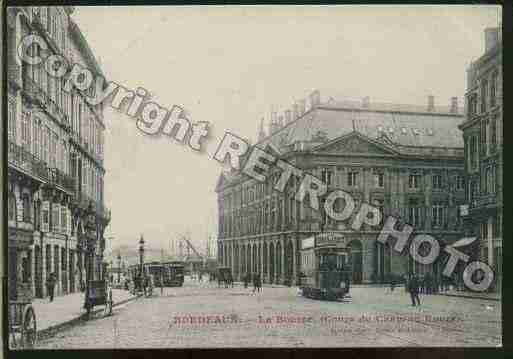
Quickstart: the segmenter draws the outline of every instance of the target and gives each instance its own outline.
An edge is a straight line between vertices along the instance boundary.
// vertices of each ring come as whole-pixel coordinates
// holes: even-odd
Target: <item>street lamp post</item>
[[[96,237],[96,222],[93,210],[92,209],[92,205],[90,204],[86,211],[86,221],[85,225],[86,235],[86,257],[87,261],[86,270],[86,289],[84,306],[88,314],[89,314],[91,307],[89,302],[90,290],[90,282],[92,279],[94,267],[93,269],[94,252]]]
[[[121,256],[119,252],[118,253],[117,259],[118,261],[118,279],[117,281],[119,285],[120,282],[121,266]]]
[[[142,277],[143,272],[144,254],[144,246],[145,242],[143,237],[141,234],[141,237],[139,241],[139,245],[140,263],[140,271]]]

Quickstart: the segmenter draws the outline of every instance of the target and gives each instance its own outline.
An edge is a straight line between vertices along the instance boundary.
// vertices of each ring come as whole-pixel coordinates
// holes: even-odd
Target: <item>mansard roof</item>
[[[333,102],[322,104],[304,114],[303,116],[287,125],[258,143],[259,147],[265,147],[269,142],[278,147],[282,152],[287,152],[286,148],[297,141],[306,142],[315,141],[316,135],[320,133],[326,136],[326,140],[330,141],[353,131],[358,132],[371,139],[378,139],[384,135],[393,143],[399,146],[441,148],[463,148],[463,138],[458,126],[464,119],[462,115],[452,114],[448,111],[429,112],[416,106],[407,105],[375,104],[368,108],[363,108],[356,103],[348,102]]]
[[[458,127],[464,120],[461,109],[456,113],[452,113],[446,108],[430,111],[421,106],[375,103],[364,109],[360,103],[346,101],[342,102],[331,101],[316,106],[308,111],[296,120],[289,123],[274,133],[254,145],[262,149],[272,148],[276,153],[285,155],[297,149],[294,144],[299,142],[305,144],[300,149],[312,152],[321,152],[329,145],[345,138],[357,136],[361,139],[367,139],[369,143],[380,146],[391,153],[400,156],[416,156],[429,158],[438,157],[463,157],[463,149],[464,145],[462,134]],[[223,181],[231,182],[241,176],[237,171],[223,173]],[[216,190],[222,187],[219,180]]]

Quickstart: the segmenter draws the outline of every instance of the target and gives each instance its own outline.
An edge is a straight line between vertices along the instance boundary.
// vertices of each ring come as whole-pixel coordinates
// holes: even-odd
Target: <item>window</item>
[[[419,201],[416,199],[410,199],[409,204],[409,223],[413,226],[420,226],[421,222],[421,217]]]
[[[495,150],[497,142],[497,118],[493,118],[491,122],[490,129],[490,150],[493,151]]]
[[[33,130],[33,134],[34,154],[37,159],[38,158],[40,157],[40,150],[41,152],[40,145],[40,135],[41,129],[40,120],[36,119],[34,125]]]
[[[456,178],[456,189],[459,190],[464,190],[465,184],[465,179],[462,175],[458,175]]]
[[[374,176],[375,187],[378,188],[383,188],[384,186],[384,173],[375,173]]]
[[[61,226],[62,232],[66,233],[67,231],[68,222],[67,221],[67,208],[64,206],[62,206],[61,209]]]
[[[30,129],[30,123],[29,118],[27,114],[23,114],[22,117],[22,129],[21,127],[22,132],[22,136],[21,140],[22,142],[22,146],[28,151],[30,151],[31,136]]]
[[[54,203],[52,205],[52,224],[51,222],[53,232],[57,232],[59,229],[59,220],[60,216],[59,205],[60,204]]]
[[[66,252],[65,248],[61,248],[61,267],[63,270],[67,267],[66,264],[67,264],[66,261],[67,257],[66,256]]]
[[[11,221],[15,221],[16,219],[16,200],[15,196],[11,194],[8,198],[8,220]]]
[[[328,169],[322,169],[321,175],[322,179],[322,180],[326,185],[330,186],[332,183],[332,171],[331,171]]]
[[[56,159],[55,160],[56,150],[56,143],[54,135],[50,130],[49,135],[49,154],[48,163],[49,167],[54,168]]]
[[[493,234],[493,238],[500,238],[501,236],[501,225],[500,216],[498,215],[493,217],[493,223],[492,227],[493,231],[492,236]]]
[[[441,189],[442,187],[442,175],[438,174],[436,174],[432,176],[432,181],[433,189]]]
[[[481,123],[480,141],[481,143],[481,152],[482,154],[486,154],[487,152],[487,129],[488,121],[486,120],[482,120]]]
[[[485,171],[485,180],[483,184],[484,185],[483,192],[486,194],[491,194],[495,193],[495,168],[493,167],[487,167]]]
[[[49,159],[49,147],[50,131],[48,127],[45,127],[44,130],[42,138],[42,160],[47,163],[48,163]]]
[[[31,208],[29,195],[26,193],[25,192],[22,196],[22,200],[23,212],[22,216],[23,220],[23,222],[31,222],[31,217],[30,208]]]
[[[36,230],[40,230],[41,224],[41,203],[39,200],[34,203],[34,229]]]
[[[468,113],[469,117],[474,116],[477,112],[477,94],[470,94],[468,98]]]
[[[434,202],[433,206],[432,207],[432,226],[435,227],[442,227],[444,224],[444,205],[440,202]]]
[[[46,275],[48,276],[51,272],[51,245],[47,244],[45,253],[46,257],[45,264],[46,262]]]
[[[348,171],[348,175],[347,182],[348,186],[355,187],[358,185],[358,172],[350,171],[349,173]]]
[[[16,102],[14,101],[9,101],[8,104],[8,138],[9,140],[14,142],[16,137]]]
[[[477,143],[476,136],[472,136],[470,139],[470,144],[469,148],[470,154],[469,158],[470,160],[470,168],[472,169],[476,169],[478,165],[477,147]]]
[[[420,187],[420,175],[418,174],[410,174],[409,177],[409,188],[412,189],[416,189]]]
[[[56,245],[54,247],[54,271],[56,279],[59,279],[59,247],[60,246]]]
[[[495,71],[492,75],[491,79],[490,88],[490,106],[493,107],[496,105],[496,95],[497,87],[498,73],[496,72]]]
[[[481,82],[481,113],[486,112],[487,100],[487,95],[488,81],[485,79],[484,78]]]

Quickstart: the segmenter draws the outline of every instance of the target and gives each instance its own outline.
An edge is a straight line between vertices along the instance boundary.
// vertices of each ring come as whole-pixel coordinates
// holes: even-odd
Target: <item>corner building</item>
[[[31,65],[17,59],[17,48],[23,38],[30,34],[42,36],[47,46],[47,50],[34,46],[31,55],[40,55],[43,59],[53,54],[59,54],[65,57],[70,64],[78,63],[97,74],[103,74],[80,30],[70,17],[75,8],[69,7],[8,7],[7,12],[7,49],[8,167],[7,195],[8,213],[8,290],[10,299],[25,297],[43,297],[47,295],[46,280],[52,271],[56,276],[55,296],[84,290],[87,270],[90,274],[90,279],[100,279],[103,274],[103,253],[105,246],[104,231],[110,220],[111,213],[104,205],[104,122],[102,106],[91,107],[84,99],[93,93],[78,92],[74,89],[70,92],[64,91],[64,79],[50,77],[42,65]]]
[[[414,226],[416,233],[427,233],[447,243],[460,239],[462,234],[462,219],[458,210],[465,200],[463,141],[458,126],[464,118],[458,110],[456,97],[447,108],[435,108],[434,97],[430,95],[427,107],[373,103],[366,97],[362,102],[336,101],[320,102],[320,95],[317,90],[310,96],[309,109],[305,111],[305,100],[285,113],[285,117],[272,113],[269,136],[265,134],[262,122],[257,146],[321,179],[328,184],[328,193],[336,189],[341,189],[351,194],[356,202],[355,212],[347,222],[337,222],[293,199],[300,185],[300,179],[291,177],[283,194],[272,189],[282,173],[279,168],[274,168],[266,183],[260,183],[238,172],[222,173],[217,184],[219,224],[218,257],[221,264],[232,268],[235,278],[241,278],[246,273],[259,272],[266,283],[296,284],[300,268],[299,254],[301,240],[324,231],[341,233],[349,242],[354,283],[385,281],[390,274],[402,275],[408,272],[442,274],[441,264],[421,265],[376,241],[382,226],[372,227],[364,224],[358,232],[351,229],[353,219],[362,201],[380,207],[384,216],[393,215]],[[341,203],[336,205],[335,210],[343,210]]]
[[[500,291],[502,278],[502,252],[503,170],[503,148],[502,73],[502,36],[500,28],[488,28],[484,30],[485,44],[485,50],[483,55],[471,63],[467,71],[467,91],[465,95],[467,106],[465,121],[460,125],[465,143],[465,170],[468,186],[466,196],[468,207],[468,215],[465,219],[466,227],[470,234],[479,238],[479,250],[478,259],[488,264],[495,272],[495,282],[493,288]]]

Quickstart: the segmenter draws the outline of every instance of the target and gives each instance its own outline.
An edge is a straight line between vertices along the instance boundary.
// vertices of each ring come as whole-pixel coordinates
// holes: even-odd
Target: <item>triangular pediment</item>
[[[354,131],[350,133],[332,140],[312,149],[314,152],[318,152],[334,154],[361,154],[384,155],[396,155],[398,152],[389,145],[367,137],[358,132]]]

